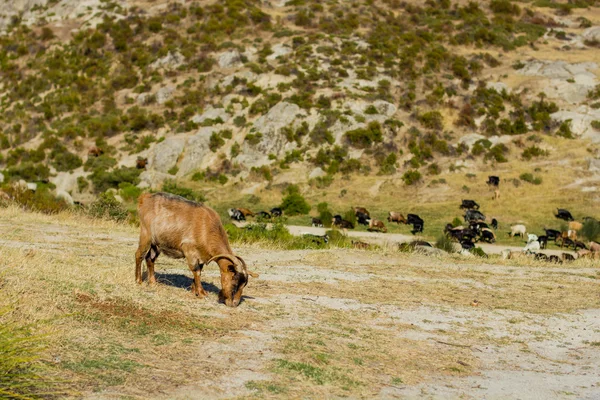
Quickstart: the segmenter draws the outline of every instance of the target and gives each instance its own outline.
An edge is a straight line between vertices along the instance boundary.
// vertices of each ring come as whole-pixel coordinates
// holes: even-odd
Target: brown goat
[[[243,214],[245,218],[250,217],[248,216],[254,217],[255,215],[251,210],[244,208],[237,208],[238,211]]]
[[[138,157],[136,161],[136,168],[139,169],[146,169],[147,164],[148,162],[148,158]]]
[[[154,263],[161,252],[172,258],[186,258],[187,263],[194,276],[192,288],[193,293],[202,298],[208,294],[201,285],[201,272],[204,266],[214,261],[220,266],[222,288],[219,294],[219,301],[224,302],[227,306],[234,307],[238,305],[241,299],[242,292],[248,281],[248,275],[255,277],[259,276],[248,271],[246,264],[242,258],[234,254],[229,244],[226,232],[217,213],[207,206],[187,200],[181,197],[165,193],[141,194],[138,203],[138,211],[140,222],[140,241],[135,256],[135,278],[137,283],[142,283],[142,260],[145,259],[148,271],[148,281],[155,284]]]
[[[370,248],[370,245],[367,243],[359,241],[351,241],[353,248],[367,250]]]
[[[361,213],[365,214],[370,217],[370,213],[369,212],[366,208],[362,207],[354,207],[355,214]]]
[[[369,231],[379,231],[385,233],[387,232],[387,229],[385,225],[382,221],[374,219],[370,219],[369,222],[369,227],[366,229]]]
[[[98,157],[104,153],[103,149],[100,148],[96,146],[94,146],[88,149],[88,156]]]
[[[577,221],[572,221],[568,223],[568,230],[571,231],[579,231],[581,230],[583,226],[582,223],[581,223]]]
[[[405,217],[401,214],[396,212],[390,211],[387,218],[388,222],[396,222],[397,224],[404,223],[402,224],[407,224],[407,221]]]

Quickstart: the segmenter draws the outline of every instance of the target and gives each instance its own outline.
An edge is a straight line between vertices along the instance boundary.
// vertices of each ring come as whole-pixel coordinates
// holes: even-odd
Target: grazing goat
[[[575,261],[575,257],[572,255],[568,253],[562,253],[561,255],[563,263],[564,262],[570,262]]]
[[[548,257],[548,261],[552,263],[561,264],[562,264],[562,260],[556,255],[551,255]]]
[[[544,236],[546,235],[542,236],[539,236],[538,239],[539,244],[540,242],[540,247],[541,249],[545,249],[547,248],[548,236]]]
[[[88,148],[88,156],[98,157],[104,153],[104,150],[96,146],[95,146]]]
[[[386,233],[387,229],[385,225],[382,221],[375,219],[370,219],[369,222],[369,227],[366,229],[369,231],[376,231]]]
[[[238,211],[244,215],[244,218],[253,217],[256,215],[250,210],[246,208],[237,208]]]
[[[478,221],[484,221],[486,220],[486,216],[480,212],[476,210],[468,209],[470,210],[466,210],[464,217],[465,222]]]
[[[354,225],[352,222],[342,219],[341,215],[335,215],[332,220],[332,225],[339,228],[344,229],[354,229]]]
[[[415,214],[407,214],[406,224],[410,224],[413,225],[413,229],[412,229],[411,233],[415,234],[420,232],[422,233],[423,232],[424,224],[424,220],[417,215]]]
[[[473,200],[467,200],[463,199],[461,204],[459,207],[459,209],[478,209],[481,207]]]
[[[526,245],[523,250],[525,252],[531,252],[540,250],[540,245],[538,241],[536,240],[530,240]]]
[[[526,229],[525,225],[521,224],[519,224],[511,226],[511,232],[508,234],[512,237],[519,235],[523,238],[524,238],[526,233]]]
[[[147,164],[148,162],[148,158],[138,157],[136,161],[136,169],[146,169]]]
[[[387,218],[388,222],[395,222],[398,224],[402,223],[403,224],[407,224],[406,218],[401,214],[396,212],[390,211]]]
[[[496,218],[494,218],[491,220],[491,224],[490,224],[493,229],[496,230],[498,229],[498,222]]]
[[[354,210],[357,217],[358,217],[359,213],[365,214],[368,217],[370,217],[370,213],[369,212],[366,208],[362,207],[354,207]]]
[[[582,223],[576,221],[572,221],[568,223],[568,230],[573,231],[580,231],[583,227]]]
[[[566,221],[573,221],[574,219],[569,211],[565,209],[562,209],[558,208],[556,214],[554,214],[555,217],[559,219],[562,219]]]
[[[495,190],[493,195],[492,200],[498,200],[500,197],[500,192],[499,190]]]
[[[272,216],[273,217],[280,217],[283,215],[283,211],[281,208],[277,207],[270,209],[270,212]]]
[[[142,283],[142,260],[145,259],[148,271],[148,281],[155,284],[154,263],[161,252],[171,258],[185,258],[189,268],[193,273],[194,277],[192,292],[199,297],[204,297],[208,294],[201,286],[201,272],[204,266],[214,261],[219,265],[222,289],[219,294],[219,300],[231,308],[237,306],[241,300],[242,292],[248,281],[248,276],[259,276],[247,270],[246,264],[242,258],[234,254],[230,246],[226,232],[217,213],[205,205],[187,200],[181,197],[165,193],[141,194],[138,203],[138,213],[140,221],[140,236],[139,245],[135,255],[135,278],[137,283]]]
[[[496,241],[496,237],[493,231],[488,228],[482,228],[481,231],[480,235],[480,240],[490,243],[494,243]]]
[[[237,221],[245,221],[245,217],[239,210],[234,208],[230,208],[229,210],[228,208],[228,213],[231,219]]]
[[[500,178],[497,176],[488,176],[488,181],[486,182],[488,185],[498,187],[500,182]]]
[[[323,227],[323,223],[321,219],[317,218],[312,218],[312,226],[315,227]]]
[[[577,240],[573,240],[573,246],[574,250],[580,249],[587,250],[588,248],[585,244],[584,242]]]
[[[265,220],[266,219],[271,219],[271,214],[265,211],[259,211],[256,215],[257,218]]]
[[[556,243],[557,237],[558,239],[561,235],[561,232],[557,230],[552,229],[548,229],[544,228],[544,230],[548,239],[550,240],[554,240]]]
[[[366,214],[361,212],[356,212],[357,222],[359,224],[367,226],[369,225],[370,218],[369,215]]]
[[[589,244],[589,250],[592,252],[600,252],[600,244],[596,242],[592,241],[590,241]]]

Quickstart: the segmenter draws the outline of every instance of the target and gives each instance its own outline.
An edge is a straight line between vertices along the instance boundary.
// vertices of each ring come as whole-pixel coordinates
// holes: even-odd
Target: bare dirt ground
[[[15,316],[38,326],[52,338],[47,361],[69,385],[67,396],[90,399],[145,398],[170,399],[243,398],[377,398],[556,399],[561,398],[598,399],[600,388],[600,272],[597,264],[582,260],[559,266],[549,264],[495,259],[484,260],[451,256],[437,257],[383,250],[375,252],[343,249],[287,251],[249,246],[234,248],[261,277],[250,282],[240,307],[231,309],[216,302],[220,283],[216,265],[205,267],[202,284],[211,294],[201,301],[190,293],[191,275],[182,261],[160,257],[157,262],[158,285],[135,285],[133,257],[137,244],[137,228],[65,214],[53,217],[0,208],[0,304],[12,304]]]

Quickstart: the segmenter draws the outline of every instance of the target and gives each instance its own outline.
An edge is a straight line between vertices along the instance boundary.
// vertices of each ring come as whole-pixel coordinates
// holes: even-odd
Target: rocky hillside
[[[596,142],[600,141],[600,85],[597,77],[600,60],[600,3],[594,0],[513,2],[506,0],[475,2],[441,0],[414,1],[380,0],[373,1],[253,0],[196,1],[20,0],[0,4],[0,143],[3,180],[35,182],[84,202],[111,188],[122,190],[122,198],[133,197],[141,189],[158,189],[171,180],[199,190],[221,185],[249,195],[295,182],[302,187],[326,188],[340,178],[354,183],[373,175],[403,185],[444,184],[448,174],[499,168],[510,169],[513,162],[540,161],[579,140],[588,153],[564,155],[578,158],[591,173],[598,169]]]

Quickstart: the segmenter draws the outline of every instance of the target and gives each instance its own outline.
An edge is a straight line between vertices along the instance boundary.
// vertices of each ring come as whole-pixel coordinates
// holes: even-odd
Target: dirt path
[[[133,255],[137,245],[137,230],[129,227],[69,218],[20,213],[0,209],[0,230],[4,232],[0,246],[0,300],[16,304],[17,312],[29,323],[49,324],[53,337],[49,357],[64,379],[76,381],[75,397],[90,399],[143,398],[165,399],[276,398],[441,398],[492,399],[517,398],[561,399],[567,397],[593,400],[599,391],[598,366],[600,362],[600,275],[597,265],[578,261],[560,266],[540,263],[520,264],[513,260],[486,261],[458,256],[431,257],[387,251],[331,250],[284,250],[233,246],[261,278],[250,280],[241,305],[234,310],[217,303],[221,277],[215,265],[206,266],[201,279],[210,296],[201,300],[190,295],[191,274],[184,262],[160,256],[156,262],[158,285],[134,284]]]

